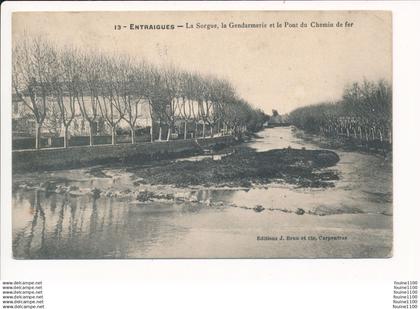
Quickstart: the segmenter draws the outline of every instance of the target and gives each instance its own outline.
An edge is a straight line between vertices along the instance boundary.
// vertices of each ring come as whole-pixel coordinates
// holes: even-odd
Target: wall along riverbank
[[[219,136],[217,137],[193,140],[177,140],[161,142],[130,144],[83,146],[64,148],[57,148],[22,150],[17,150],[12,152],[13,167],[13,172],[18,172],[42,170],[48,170],[74,168],[115,162],[118,163],[132,161],[138,162],[178,157],[200,153],[203,149],[214,148],[222,148],[233,144],[238,141],[233,136]]]

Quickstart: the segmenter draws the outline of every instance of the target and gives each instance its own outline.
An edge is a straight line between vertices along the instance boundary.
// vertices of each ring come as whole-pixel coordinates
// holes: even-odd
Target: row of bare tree
[[[64,147],[68,147],[69,126],[79,113],[88,122],[90,130],[90,145],[93,145],[93,124],[100,116],[111,130],[112,144],[116,144],[116,131],[122,121],[127,124],[131,132],[131,142],[135,143],[135,134],[141,114],[141,110],[148,110],[153,123],[150,129],[150,138],[153,143],[153,124],[157,125],[159,129],[159,140],[162,140],[162,127],[167,128],[166,140],[170,140],[176,128],[176,122],[183,122],[184,139],[187,139],[187,125],[193,123],[195,127],[194,136],[198,137],[198,130],[202,129],[202,138],[209,130],[212,137],[216,131],[239,135],[245,130],[258,130],[266,119],[263,112],[255,109],[238,96],[233,86],[226,80],[176,69],[172,67],[158,67],[144,61],[121,55],[107,56],[100,54],[90,54],[74,48],[59,49],[45,39],[25,37],[14,45],[13,54],[12,87],[18,99],[28,110],[36,125],[35,148],[40,148],[41,128],[48,122],[58,123],[62,126],[64,134]],[[141,109],[142,104],[148,105],[148,109]]]
[[[371,142],[375,141],[392,143],[392,89],[390,84],[383,80],[375,82],[365,80],[363,83],[355,83],[345,88],[341,100],[336,102],[320,104],[299,108],[290,113],[288,120],[298,127],[314,133],[319,133],[327,135],[340,135],[350,137],[363,142]]]

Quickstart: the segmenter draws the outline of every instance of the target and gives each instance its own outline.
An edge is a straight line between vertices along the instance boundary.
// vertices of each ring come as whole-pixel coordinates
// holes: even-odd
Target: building
[[[24,137],[34,137],[35,133],[36,123],[31,111],[16,94],[12,94],[12,134],[13,138]],[[64,127],[61,120],[59,108],[52,99],[48,104],[48,113],[41,128],[41,135],[45,137],[49,136],[62,137],[64,134]],[[69,127],[69,136],[90,136],[90,131],[89,122],[84,118],[80,110],[80,107],[76,102],[75,107],[75,115]],[[151,125],[152,121],[150,116],[149,105],[147,101],[143,101],[140,105],[139,115],[136,123],[138,127],[147,127]],[[104,118],[98,109],[96,118],[93,124],[93,135],[109,135],[110,131]],[[129,129],[127,121],[121,120],[118,126],[122,129]]]

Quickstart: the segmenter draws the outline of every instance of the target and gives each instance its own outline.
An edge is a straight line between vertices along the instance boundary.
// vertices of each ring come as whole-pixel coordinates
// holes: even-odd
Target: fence
[[[24,138],[14,138],[12,141],[12,150],[35,149],[35,137],[26,137]],[[49,148],[64,147],[64,137],[51,137],[49,138],[41,138],[41,148]],[[85,146],[90,145],[90,140],[89,136],[72,136],[69,140],[69,146]],[[93,136],[93,144],[98,145],[111,144],[112,140],[111,136]],[[131,137],[127,135],[117,135],[116,139],[117,143],[131,143]],[[138,143],[150,141],[150,137],[145,135],[135,137],[135,142]]]

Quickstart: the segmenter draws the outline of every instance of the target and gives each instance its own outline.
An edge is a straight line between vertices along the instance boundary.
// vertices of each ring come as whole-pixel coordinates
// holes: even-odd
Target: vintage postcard
[[[13,12],[12,17],[12,59],[11,82],[12,114],[12,245],[14,259],[262,258],[388,258],[393,256],[393,210],[392,49],[392,12],[374,11],[193,11]]]

